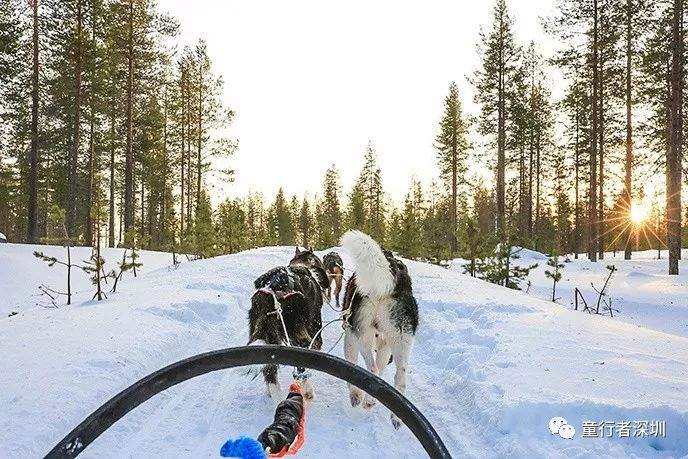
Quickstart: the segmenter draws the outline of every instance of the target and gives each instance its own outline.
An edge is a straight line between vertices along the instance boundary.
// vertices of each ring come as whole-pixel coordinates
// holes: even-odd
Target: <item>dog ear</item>
[[[313,248],[314,247],[310,246],[308,247],[308,251],[313,252]]]
[[[297,245],[295,248],[295,255],[299,255],[300,251],[299,247]]]

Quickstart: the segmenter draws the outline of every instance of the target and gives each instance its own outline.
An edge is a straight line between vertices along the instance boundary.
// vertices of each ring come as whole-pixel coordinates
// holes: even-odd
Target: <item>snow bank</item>
[[[645,327],[678,335],[688,337],[688,257],[688,251],[684,250],[686,255],[680,263],[680,276],[671,276],[667,275],[667,251],[662,251],[662,259],[657,259],[657,251],[633,252],[633,260],[623,260],[623,252],[605,253],[605,259],[593,264],[583,255],[576,260],[572,255],[560,256],[559,261],[564,264],[561,281],[557,285],[557,303],[569,309],[574,309],[574,289],[578,288],[589,305],[596,305],[598,294],[595,289],[601,289],[608,274],[607,265],[614,265],[617,269],[609,283],[608,290],[614,309],[614,319]],[[537,267],[531,271],[526,281],[521,283],[521,288],[528,291],[528,295],[550,301],[552,293],[552,279],[545,277],[545,271],[552,268],[547,266],[547,255],[528,249],[523,249],[518,252],[519,258],[512,260],[514,264],[525,267],[537,263]],[[456,259],[450,264],[450,269],[462,273],[467,262],[461,259]],[[530,287],[525,283],[530,280]]]
[[[434,425],[455,457],[676,457],[688,455],[688,339],[618,321],[571,311],[558,305],[486,283],[440,267],[408,261],[422,318],[412,353],[407,395]],[[262,249],[180,265],[177,270],[158,270],[122,284],[122,290],[102,303],[82,302],[70,308],[51,309],[37,308],[0,320],[0,347],[7,358],[0,360],[0,445],[7,457],[34,457],[44,455],[58,440],[107,399],[141,377],[171,362],[203,351],[244,344],[247,338],[247,312],[253,279],[275,265],[287,263],[294,248]],[[156,396],[118,422],[85,451],[84,457],[217,457],[219,447],[227,437],[258,434],[271,420],[275,403],[265,397],[262,381],[253,381],[238,370],[226,370],[195,378]],[[370,411],[350,408],[345,384],[326,375],[314,374],[316,398],[309,411],[306,442],[299,457],[423,457],[422,449],[407,429],[393,430],[386,410],[379,406]],[[552,416],[564,416],[579,432],[583,421],[666,420],[666,438],[583,438],[578,432],[572,441],[550,434],[547,425]],[[334,326],[324,330],[324,349],[334,343],[342,329]],[[347,272],[352,269],[350,257],[342,253]],[[284,386],[290,372],[286,367],[280,374]],[[324,306],[325,319],[337,314]],[[390,367],[383,376],[390,381],[393,371]],[[333,352],[341,357],[341,344]]]
[[[0,304],[0,318],[14,312],[20,312],[33,307],[53,307],[47,296],[41,297],[38,287],[42,284],[59,291],[66,291],[66,267],[57,264],[51,267],[45,262],[33,256],[33,251],[41,251],[49,256],[54,256],[66,262],[66,248],[59,246],[20,244],[1,244],[0,249],[0,290],[3,294]],[[139,260],[143,265],[139,272],[144,273],[172,265],[172,253],[141,250]],[[92,298],[94,292],[89,275],[78,268],[72,268],[72,288],[76,302]],[[116,267],[121,260],[124,248],[103,248],[101,254],[105,260],[106,273]],[[92,249],[88,247],[71,247],[72,262],[79,264],[90,258]],[[128,273],[123,283],[129,281],[129,277],[133,278],[133,273]],[[66,303],[65,299],[60,299],[60,303]]]

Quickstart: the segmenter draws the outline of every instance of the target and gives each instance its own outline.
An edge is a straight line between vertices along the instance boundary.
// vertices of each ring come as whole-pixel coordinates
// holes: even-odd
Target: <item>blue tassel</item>
[[[235,440],[229,440],[221,447],[220,454],[223,457],[230,457],[246,459],[266,459],[267,456],[261,443],[254,439],[249,437],[240,437]]]

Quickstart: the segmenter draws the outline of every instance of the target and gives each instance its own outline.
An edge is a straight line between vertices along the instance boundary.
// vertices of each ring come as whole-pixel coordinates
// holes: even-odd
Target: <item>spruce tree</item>
[[[508,13],[505,0],[496,0],[492,13],[492,25],[488,33],[481,32],[480,37],[481,68],[474,74],[473,82],[475,89],[475,102],[481,106],[478,128],[479,133],[487,137],[495,153],[495,176],[496,228],[499,234],[504,234],[505,227],[506,185],[506,149],[508,116],[507,109],[507,96],[511,92],[520,52],[514,40],[511,19]]]
[[[453,81],[449,86],[449,93],[445,98],[443,116],[439,124],[439,132],[435,140],[435,147],[437,151],[437,159],[440,170],[440,175],[451,198],[451,206],[449,218],[450,222],[450,255],[454,254],[457,249],[456,233],[458,209],[457,204],[459,188],[465,184],[465,176],[467,168],[466,163],[468,151],[467,127],[463,117],[457,84]]]
[[[301,247],[311,247],[313,244],[313,235],[315,230],[313,216],[311,211],[309,202],[305,194],[298,214],[298,222],[300,241]]]
[[[342,220],[343,216],[341,208],[341,191],[339,174],[334,164],[327,169],[323,179],[322,190],[322,198],[316,199],[315,224],[317,231],[316,245],[321,248],[331,247],[337,245],[343,230]]]

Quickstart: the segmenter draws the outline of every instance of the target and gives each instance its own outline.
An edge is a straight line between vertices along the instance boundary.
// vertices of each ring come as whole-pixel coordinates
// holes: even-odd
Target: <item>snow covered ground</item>
[[[66,261],[66,248],[60,246],[16,244],[0,244],[0,291],[2,295],[0,302],[0,318],[14,312],[19,312],[29,308],[52,306],[51,300],[37,289],[42,285],[62,292],[66,292],[66,277],[67,267],[57,264],[51,267],[45,262],[31,255],[35,249],[49,256],[55,256],[58,260]],[[90,299],[95,291],[88,274],[78,268],[72,268],[72,290],[76,303]],[[138,259],[144,265],[139,269],[143,273],[173,264],[171,253],[141,250]],[[100,255],[105,259],[105,271],[108,272],[116,267],[121,262],[124,248],[103,248]],[[90,247],[73,247],[71,250],[72,262],[83,265],[82,261],[90,259],[92,250]],[[122,285],[134,274],[130,272],[125,275]],[[178,261],[186,261],[184,255],[178,255]]]
[[[633,252],[631,260],[623,260],[623,252],[605,253],[605,259],[595,263],[589,262],[584,254],[577,259],[571,256],[558,258],[563,265],[561,281],[557,283],[556,292],[557,303],[572,309],[574,305],[574,288],[578,288],[589,305],[594,306],[599,296],[591,284],[600,291],[609,272],[606,266],[613,265],[617,268],[611,279],[607,290],[612,299],[615,319],[657,330],[688,337],[688,250],[683,249],[680,276],[671,276],[667,275],[668,263],[668,255],[666,250],[661,252],[661,259],[657,259],[658,254],[656,250]],[[553,269],[547,265],[548,258],[545,254],[523,248],[514,263],[520,266],[538,265],[530,274],[527,279],[532,284],[528,288],[527,281],[521,282],[521,288],[528,291],[528,295],[550,301],[552,296],[552,279],[545,277],[545,271]],[[456,259],[450,268],[463,273],[463,260]]]
[[[688,339],[677,324],[661,326],[667,332],[606,317],[589,315],[542,299],[546,292],[535,285],[529,295],[501,288],[437,266],[408,261],[422,318],[412,355],[407,395],[434,425],[455,457],[688,457]],[[18,315],[0,318],[0,455],[15,458],[40,456],[107,399],[143,376],[186,356],[247,342],[247,314],[253,279],[275,265],[287,263],[294,248],[272,247],[183,264],[173,271],[163,267],[126,281],[106,302],[92,302],[84,295],[72,306],[50,309],[33,307],[35,286],[46,273],[35,264],[2,255],[3,275],[16,276],[14,298],[25,298]],[[198,377],[159,394],[122,419],[85,450],[82,457],[217,457],[220,445],[229,437],[258,434],[270,421],[276,403],[266,398],[262,381],[252,381],[238,370],[226,370]],[[393,430],[387,410],[377,405],[372,411],[350,408],[345,383],[321,374],[313,375],[317,395],[309,411],[306,442],[300,457],[423,457],[423,451],[408,429]],[[658,310],[657,315],[669,314],[665,322],[687,321],[679,303],[688,299],[684,276],[674,285],[638,261],[640,268],[626,271],[620,282],[643,281],[624,290],[616,286],[613,291],[640,305],[654,295],[671,298],[675,307]],[[588,438],[581,436],[583,422],[658,421],[666,421],[666,437]],[[561,415],[577,430],[574,440],[566,440],[549,432],[548,420]],[[333,325],[324,331],[325,349],[335,342],[342,330]],[[643,276],[657,277],[661,287],[653,294],[653,284]],[[593,267],[580,273],[597,279]],[[342,253],[347,271],[352,267],[348,255]],[[324,306],[324,319],[337,314]],[[284,368],[281,380],[286,383],[290,370]],[[23,257],[32,258],[28,246]],[[333,352],[341,356],[341,343]],[[383,376],[391,380],[392,368]]]

